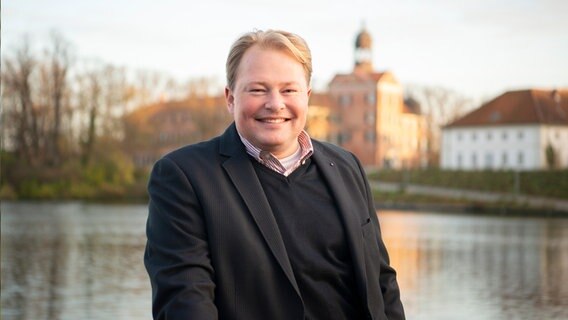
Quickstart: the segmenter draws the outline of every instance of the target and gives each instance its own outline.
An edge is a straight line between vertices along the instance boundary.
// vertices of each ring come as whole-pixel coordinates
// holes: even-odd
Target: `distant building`
[[[231,121],[232,118],[226,108],[225,100],[223,96],[209,97],[190,98],[178,101],[164,101],[140,108],[131,113],[125,117],[125,142],[124,149],[132,158],[136,167],[149,167],[162,156],[168,152],[187,144],[205,140],[221,133]]]
[[[420,113],[420,106],[412,100],[412,105],[406,105],[403,96],[403,88],[391,72],[374,72],[371,53],[372,47],[372,40],[370,35],[366,30],[362,30],[358,35],[355,42],[355,64],[352,73],[335,75],[329,85],[330,115],[331,122],[330,127],[329,140],[351,151],[358,156],[363,165],[384,168],[394,168],[417,167],[425,165],[425,150],[426,132],[425,119]]]
[[[442,128],[441,168],[446,169],[473,170],[487,169],[492,170],[535,170],[544,169],[552,166],[562,168],[568,167],[568,89],[554,90],[545,90],[529,89],[526,90],[506,92],[471,112]]]
[[[329,108],[330,102],[328,93],[316,93],[312,92],[309,102],[308,112],[306,126],[306,130],[312,138],[320,140],[328,141],[330,134],[330,110]]]

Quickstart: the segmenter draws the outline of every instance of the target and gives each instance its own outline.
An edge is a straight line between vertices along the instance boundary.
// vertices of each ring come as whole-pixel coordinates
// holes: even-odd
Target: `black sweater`
[[[251,159],[278,224],[304,304],[306,319],[364,319],[361,300],[357,293],[349,249],[345,239],[344,228],[327,184],[315,164],[309,160],[286,178]]]

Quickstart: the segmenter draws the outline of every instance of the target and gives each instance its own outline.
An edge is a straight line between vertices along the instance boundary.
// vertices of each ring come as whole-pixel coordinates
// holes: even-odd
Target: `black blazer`
[[[152,284],[153,314],[155,319],[204,319],[281,320],[304,319],[303,304],[276,221],[250,160],[233,124],[220,136],[208,141],[181,148],[165,156],[156,163],[151,174],[148,189],[150,198],[147,228],[147,243],[144,260]],[[395,272],[389,265],[389,259],[382,239],[370,189],[359,161],[350,153],[330,144],[313,141],[314,149],[313,160],[321,170],[342,214],[353,262],[357,289],[368,308],[368,319],[405,319]]]

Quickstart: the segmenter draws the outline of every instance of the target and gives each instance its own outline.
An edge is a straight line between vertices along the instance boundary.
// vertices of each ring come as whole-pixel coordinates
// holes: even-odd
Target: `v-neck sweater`
[[[252,161],[257,175],[260,181],[275,217],[304,303],[306,319],[364,319],[363,307],[357,292],[354,278],[352,262],[346,238],[342,220],[330,190],[316,164],[309,159],[287,177],[267,168],[256,161]]]

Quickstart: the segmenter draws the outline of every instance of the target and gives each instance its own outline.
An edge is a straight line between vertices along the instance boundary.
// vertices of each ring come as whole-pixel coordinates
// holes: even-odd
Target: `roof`
[[[329,106],[331,105],[331,101],[328,93],[324,92],[323,93],[317,92],[313,92],[310,96],[309,103],[310,106],[316,106],[314,105],[321,106]]]
[[[140,107],[136,109],[126,116],[129,118],[138,121],[150,119],[160,113],[178,110],[189,110],[192,108],[216,107],[225,106],[226,102],[224,96],[218,95],[219,96],[199,97],[189,98],[182,100],[167,100],[154,103],[146,106]]]
[[[450,127],[500,125],[523,124],[543,124],[568,125],[568,88],[549,90],[531,89],[507,92],[484,104],[480,107],[444,127]]]
[[[421,114],[421,107],[418,101],[414,99],[415,98],[408,96],[410,97],[408,97],[404,99],[403,110],[404,113],[410,113],[417,114],[417,115]]]
[[[358,49],[360,47],[365,48],[371,48],[372,44],[372,39],[370,33],[365,29],[363,29],[357,36],[356,38],[355,45]]]
[[[383,72],[361,73],[354,72],[347,74],[336,74],[330,83],[341,83],[364,82],[369,82],[367,81],[378,82],[382,78],[389,72]]]

